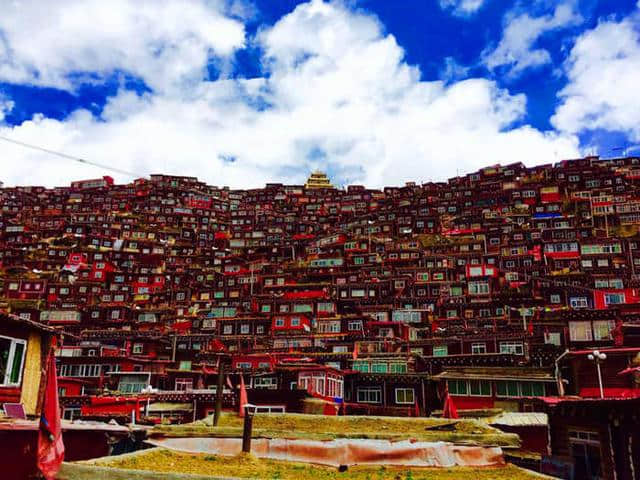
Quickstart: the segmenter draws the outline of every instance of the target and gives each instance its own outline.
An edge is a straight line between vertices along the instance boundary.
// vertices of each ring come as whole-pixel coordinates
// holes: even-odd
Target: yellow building
[[[328,189],[335,188],[331,183],[329,179],[325,173],[320,171],[314,171],[309,177],[305,184],[305,188],[309,189],[313,189],[328,188]]]

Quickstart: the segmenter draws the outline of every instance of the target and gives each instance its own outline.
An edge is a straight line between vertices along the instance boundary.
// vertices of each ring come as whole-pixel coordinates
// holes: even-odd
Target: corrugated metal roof
[[[548,426],[548,417],[546,413],[536,412],[504,412],[499,415],[487,419],[487,423],[491,425],[518,426]]]

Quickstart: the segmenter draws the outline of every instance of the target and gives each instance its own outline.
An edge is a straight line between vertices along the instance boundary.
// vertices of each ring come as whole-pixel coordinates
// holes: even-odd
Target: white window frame
[[[398,404],[412,405],[415,404],[415,392],[414,388],[396,388],[395,391],[395,403]],[[406,394],[411,391],[411,396],[412,400],[407,402],[406,398]],[[399,397],[399,393],[403,393],[405,397],[405,401],[400,401]]]
[[[7,370],[4,378],[0,379],[0,386],[19,386],[21,383],[23,374],[25,359],[27,352],[27,340],[0,335],[0,338],[10,341],[9,354],[7,361]],[[9,380],[13,372],[12,368],[15,355],[15,349],[17,344],[23,345],[23,351],[19,369],[18,382],[10,382]]]
[[[381,387],[358,387],[356,392],[357,398],[357,403],[365,403],[378,404],[382,403],[382,391]],[[372,395],[377,398],[371,398]]]
[[[524,343],[522,342],[508,341],[504,341],[499,344],[500,353],[502,354],[506,353],[507,354],[524,355]]]

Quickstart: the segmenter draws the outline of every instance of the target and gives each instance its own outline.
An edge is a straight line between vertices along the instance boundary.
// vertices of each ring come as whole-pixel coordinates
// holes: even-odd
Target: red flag
[[[450,395],[448,389],[446,385],[444,395],[443,418],[453,418],[451,419],[459,418],[456,407]]]
[[[244,418],[245,414],[245,410],[244,408],[245,406],[248,402],[247,393],[242,373],[240,376],[240,393],[239,410],[239,414],[240,418]]]
[[[38,467],[47,480],[53,480],[59,469],[64,457],[65,450],[62,437],[60,413],[58,394],[56,370],[55,357],[52,349],[49,355],[44,403],[39,426],[37,461]]]
[[[358,358],[359,350],[359,344],[356,342],[354,342],[353,353],[353,360],[355,360]]]

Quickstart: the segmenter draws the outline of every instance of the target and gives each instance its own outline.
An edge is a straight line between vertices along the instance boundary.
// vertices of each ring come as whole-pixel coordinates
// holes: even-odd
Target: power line
[[[61,152],[49,149],[10,138],[0,135],[0,139],[10,143],[30,149],[53,155],[58,157],[77,162],[82,164],[104,169],[108,171],[125,175],[135,178],[143,178],[148,179],[150,175],[132,172],[107,165],[101,163],[88,160]],[[188,188],[186,191],[200,195],[207,196],[211,196],[211,193],[205,192],[192,188]]]
[[[65,159],[111,171],[117,173],[137,178],[142,177],[146,177],[146,175],[142,175],[117,168],[71,155],[62,152],[56,151],[10,138],[0,135],[0,139],[10,143],[30,149],[57,156]]]

